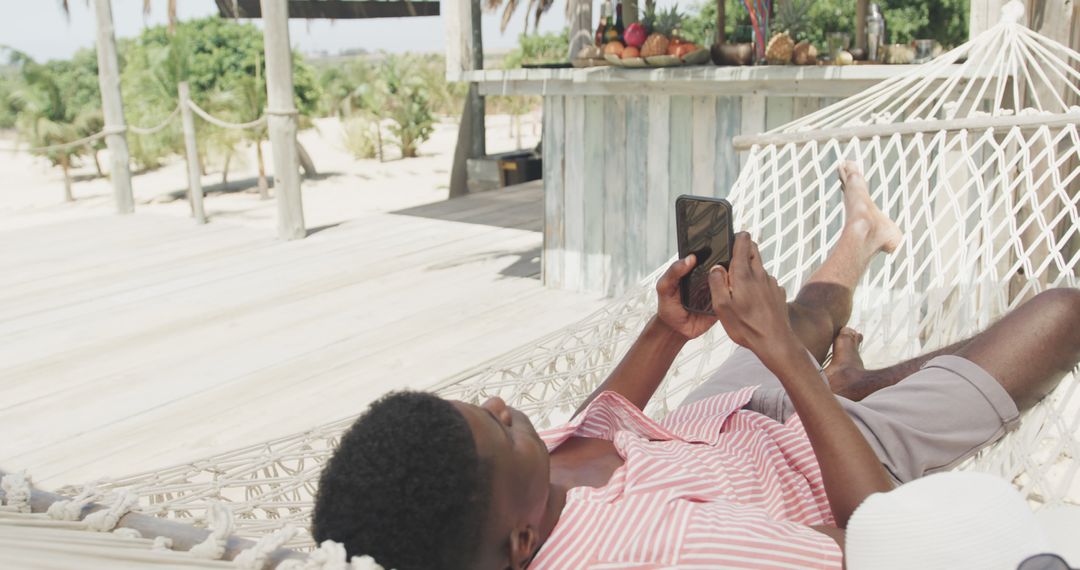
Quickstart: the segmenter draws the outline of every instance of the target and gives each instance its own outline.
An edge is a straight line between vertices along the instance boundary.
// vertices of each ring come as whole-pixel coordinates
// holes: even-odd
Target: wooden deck
[[[276,242],[267,231],[217,222],[199,228],[186,219],[156,215],[96,216],[0,232],[0,469],[27,469],[44,488],[150,469],[290,433],[361,411],[370,400],[393,388],[421,388],[578,319],[603,303],[598,297],[542,288],[538,277],[543,207],[539,183],[518,190],[497,192],[386,213],[372,213],[291,243]]]

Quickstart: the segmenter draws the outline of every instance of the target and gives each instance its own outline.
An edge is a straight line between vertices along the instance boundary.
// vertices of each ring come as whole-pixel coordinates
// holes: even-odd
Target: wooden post
[[[196,130],[193,114],[189,105],[190,97],[189,85],[185,80],[178,84],[178,89],[185,146],[189,190],[188,194],[193,216],[200,225],[207,222],[203,202],[203,190],[201,184],[201,174],[199,165]]]
[[[447,80],[459,80],[462,72],[483,69],[483,53],[480,0],[445,0],[443,4],[448,8],[446,15],[447,29]],[[486,127],[485,123],[486,107],[484,97],[480,95],[477,83],[472,82],[465,100],[452,167],[448,198],[460,197],[468,193],[467,180],[467,159],[478,158],[486,156]]]
[[[715,0],[716,2],[717,15],[716,20],[716,33],[714,43],[717,45],[723,45],[726,41],[726,4],[725,0]]]
[[[973,38],[992,27],[999,22],[1001,15],[1001,8],[1005,4],[1005,0],[970,0],[969,19],[969,38]]]
[[[638,4],[636,0],[625,0],[622,2],[623,6],[623,20],[626,27],[633,23],[636,23],[640,21]]]
[[[570,7],[568,12],[570,29],[569,36],[569,47],[568,60],[573,60],[584,46],[593,44],[595,40],[592,25],[592,0],[568,0]]]
[[[297,147],[297,113],[294,103],[294,93],[292,73],[292,58],[288,28],[287,0],[260,0],[264,27],[264,47],[265,51],[269,133],[274,164],[274,186],[278,212],[278,234],[280,239],[287,240],[299,239],[307,236],[303,215]]]
[[[470,153],[470,158],[480,158],[486,155],[486,109],[484,97],[480,95],[478,83],[471,83],[469,93],[469,102],[472,112],[472,123]],[[482,9],[480,0],[471,0],[470,4],[471,28],[471,69],[480,70],[484,68],[482,33]]]
[[[105,128],[110,133],[104,138],[110,154],[111,166],[110,176],[113,184],[114,199],[118,213],[123,214],[133,213],[134,208],[129,161],[129,153],[125,133],[126,129],[120,87],[120,74],[110,0],[94,0],[94,7],[97,29],[96,35],[99,85],[101,94]]]

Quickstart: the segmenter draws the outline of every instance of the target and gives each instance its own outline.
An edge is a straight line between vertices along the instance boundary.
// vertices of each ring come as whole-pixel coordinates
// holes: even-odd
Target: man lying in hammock
[[[865,371],[858,355],[859,334],[844,328],[851,311],[853,290],[874,255],[895,248],[902,234],[870,200],[865,180],[851,163],[841,167],[846,223],[835,249],[791,302],[763,266],[756,244],[745,233],[737,235],[729,270],[715,267],[709,277],[716,317],[688,314],[680,304],[677,282],[695,264],[692,257],[675,262],[657,284],[659,310],[609,378],[585,401],[570,424],[538,435],[526,416],[495,397],[478,406],[414,392],[393,393],[375,402],[345,435],[322,475],[313,519],[315,539],[342,541],[351,555],[371,554],[385,568],[412,569],[753,568],[841,568],[845,525],[854,510],[868,495],[954,465],[1014,427],[1020,412],[1040,400],[1080,358],[1080,290],[1055,290],[1039,295],[972,339],[882,370]],[[739,349],[676,410],[657,423],[641,414],[684,343],[708,330],[718,320]],[[823,375],[819,367],[831,346],[835,356]]]

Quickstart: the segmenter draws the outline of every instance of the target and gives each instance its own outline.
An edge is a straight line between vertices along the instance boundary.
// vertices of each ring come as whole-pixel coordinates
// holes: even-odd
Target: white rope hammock
[[[848,158],[862,164],[875,202],[901,226],[906,236],[893,256],[873,262],[855,297],[852,325],[864,333],[863,353],[869,367],[891,363],[972,335],[1034,294],[1052,287],[1080,285],[1077,274],[1080,263],[1080,109],[1070,106],[1080,94],[1080,54],[1019,26],[1013,1],[1000,24],[938,60],[764,135],[768,137],[799,136],[803,139],[753,142],[747,162],[730,194],[738,226],[756,236],[768,269],[791,292],[820,264],[837,239],[842,222],[841,191],[836,169],[839,161]],[[139,496],[139,511],[204,525],[213,503],[229,504],[238,535],[259,538],[287,526],[307,528],[320,469],[353,417],[291,435],[185,464],[98,483],[101,492],[127,489]],[[529,414],[540,427],[560,422],[605,378],[655,309],[653,286],[660,269],[637,288],[581,321],[434,386],[441,396],[476,401],[496,395]],[[1050,397],[1028,413],[1021,427],[961,467],[996,473],[1012,481],[1035,506],[1080,502],[1080,370],[1073,370]],[[684,349],[646,412],[662,417],[726,358],[734,346],[718,327]],[[313,548],[309,534],[300,531],[283,545]],[[804,135],[824,129],[855,129],[827,139]],[[1046,98],[1046,85],[1059,89]],[[943,121],[935,130],[926,121]]]

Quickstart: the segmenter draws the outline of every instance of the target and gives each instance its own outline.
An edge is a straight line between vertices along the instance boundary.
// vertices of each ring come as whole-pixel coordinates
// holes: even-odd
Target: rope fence
[[[136,135],[145,136],[154,135],[169,126],[180,114],[183,103],[179,103],[159,124],[149,127],[141,127],[134,125],[129,125],[125,127],[114,127],[106,126],[101,131],[73,141],[37,147],[21,148],[17,146],[7,149],[12,152],[43,153],[69,149],[89,145],[110,135],[117,134],[123,134],[129,131]],[[190,110],[208,123],[221,128],[233,130],[254,129],[264,127],[267,122],[267,116],[272,114],[279,115],[296,115],[297,111],[281,112],[276,112],[266,109],[263,115],[252,121],[244,123],[235,123],[219,119],[197,105],[194,101],[188,100],[187,104]]]
[[[214,117],[197,105],[194,101],[188,100],[187,102],[190,109],[197,115],[209,123],[222,128],[234,130],[252,129],[263,126],[266,122],[266,116],[265,114],[254,120],[246,123],[234,123],[225,121]]]
[[[181,106],[178,104],[161,123],[153,127],[145,128],[129,125],[128,129],[135,134],[144,136],[156,134],[162,130],[174,120],[181,110]]]

